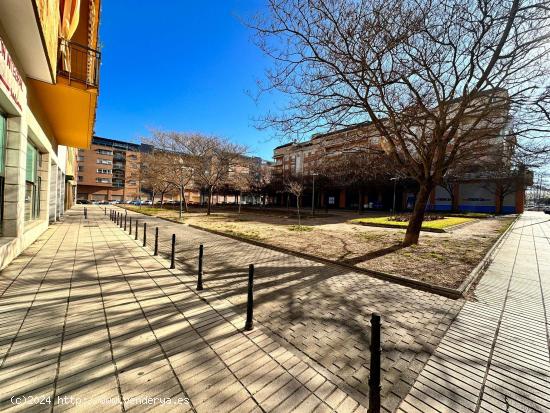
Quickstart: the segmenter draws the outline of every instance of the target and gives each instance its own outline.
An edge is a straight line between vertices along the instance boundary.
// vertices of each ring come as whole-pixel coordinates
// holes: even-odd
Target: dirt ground
[[[401,229],[391,229],[362,226],[348,223],[349,220],[362,216],[372,216],[365,214],[361,215],[351,212],[334,212],[302,217],[302,227],[298,227],[297,216],[291,211],[280,210],[261,212],[243,211],[240,215],[232,211],[214,212],[209,216],[202,212],[193,212],[186,214],[184,219],[186,223],[220,231],[269,244],[365,268],[408,277],[451,288],[457,288],[480,261],[499,236],[514,219],[510,216],[475,220],[444,233],[422,232],[419,245],[407,247],[401,245],[405,231]],[[177,211],[162,211],[159,215],[169,218],[177,218]]]

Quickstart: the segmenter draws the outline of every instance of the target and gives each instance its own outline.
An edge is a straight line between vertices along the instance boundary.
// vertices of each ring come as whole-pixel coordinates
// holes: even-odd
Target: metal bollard
[[[248,288],[247,311],[245,327],[243,328],[247,331],[251,331],[253,328],[253,288],[254,268],[254,264],[249,264]]]
[[[146,245],[147,231],[147,225],[145,222],[143,225],[143,247],[147,246]]]
[[[176,235],[172,233],[171,255],[171,262],[170,269],[175,269],[175,251]]]
[[[157,256],[158,254],[158,241],[159,229],[160,228],[156,227],[155,232],[154,250],[154,255]]]
[[[135,240],[138,240],[138,224],[139,222],[136,218],[135,229]]]
[[[381,377],[381,319],[380,314],[375,312],[371,317],[371,329],[370,360],[369,389],[369,404],[368,413],[379,413],[381,406],[381,396],[380,398],[381,387],[380,383]]]
[[[107,210],[105,206],[104,209],[104,215],[106,215]]]
[[[129,226],[129,235],[132,235],[132,218],[130,215]]]
[[[114,211],[110,210],[110,219],[112,222],[113,218],[113,212]]]
[[[203,290],[203,279],[202,281],[203,273],[203,244],[200,244],[199,251],[198,272],[197,286],[197,290]]]
[[[87,219],[87,209],[88,208],[84,207],[84,219]]]
[[[125,214],[124,219],[124,231],[126,231],[127,227],[127,214]]]

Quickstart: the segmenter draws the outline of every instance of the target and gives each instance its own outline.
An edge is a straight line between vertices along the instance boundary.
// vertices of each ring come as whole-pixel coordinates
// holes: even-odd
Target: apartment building
[[[309,206],[314,202],[316,207],[369,210],[389,210],[394,208],[399,211],[411,210],[415,204],[417,185],[414,180],[401,177],[386,166],[383,157],[374,157],[369,161],[368,153],[387,153],[384,140],[379,139],[377,129],[371,123],[362,123],[328,133],[315,135],[310,140],[303,142],[291,142],[274,148],[273,187],[275,203],[280,206],[292,204],[295,199],[285,190],[284,183],[291,178],[299,177],[305,184],[302,204]],[[525,199],[525,187],[531,181],[528,171],[510,183],[503,197],[497,189],[497,179],[484,171],[483,166],[490,159],[492,151],[505,150],[505,143],[494,130],[484,143],[488,147],[486,156],[475,159],[476,167],[469,173],[464,173],[449,185],[437,186],[431,194],[427,209],[435,211],[456,211],[494,213],[499,211],[503,213],[523,213]],[[496,128],[506,128],[507,114],[503,115],[500,109],[491,115],[499,120],[491,124],[501,124]],[[360,162],[341,162],[342,158],[358,153],[362,154]],[[354,179],[360,174],[360,168],[371,171],[369,177],[364,179]],[[357,171],[349,170],[357,167]]]
[[[77,181],[78,185],[77,194],[77,200],[100,201],[132,201],[140,198],[141,162],[141,145],[132,143],[99,137],[93,137],[90,149],[78,149],[78,159]]]
[[[87,147],[90,143],[94,124],[99,82],[98,28],[100,11],[100,0],[1,0],[0,5],[0,268],[4,267],[25,248],[47,229],[49,223],[61,218],[66,207],[71,205],[75,187],[74,174],[74,147]]]

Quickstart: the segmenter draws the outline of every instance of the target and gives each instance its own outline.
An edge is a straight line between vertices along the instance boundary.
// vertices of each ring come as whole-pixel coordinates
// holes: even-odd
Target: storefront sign
[[[0,39],[0,82],[6,90],[6,91],[18,108],[22,111],[26,98],[26,87],[21,76],[2,39]]]

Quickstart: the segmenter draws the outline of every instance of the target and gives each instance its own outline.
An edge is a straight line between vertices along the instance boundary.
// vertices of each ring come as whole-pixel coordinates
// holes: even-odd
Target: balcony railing
[[[58,74],[68,78],[71,81],[76,81],[86,84],[86,86],[96,88],[99,86],[99,73],[101,53],[99,51],[80,44],[62,39],[60,39],[58,53]]]

